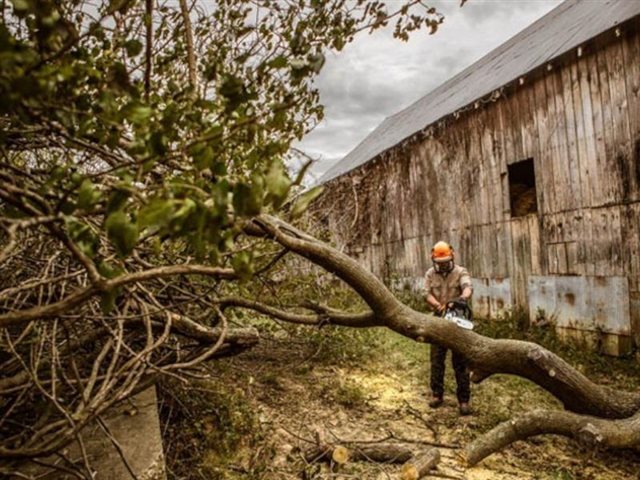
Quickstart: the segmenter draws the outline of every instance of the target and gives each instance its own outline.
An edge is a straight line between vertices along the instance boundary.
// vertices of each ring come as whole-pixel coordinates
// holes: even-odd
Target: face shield
[[[433,261],[434,270],[438,273],[442,274],[446,274],[452,271],[454,267],[454,262],[452,257],[447,258],[434,260]]]

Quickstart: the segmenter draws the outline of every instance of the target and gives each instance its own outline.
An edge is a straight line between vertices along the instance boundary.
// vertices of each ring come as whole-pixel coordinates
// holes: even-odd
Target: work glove
[[[468,305],[468,299],[464,297],[461,296],[457,298],[454,301],[460,304],[467,305]]]
[[[462,297],[458,297],[447,303],[451,307],[455,307],[456,305],[461,306],[468,306],[468,301],[466,298]]]

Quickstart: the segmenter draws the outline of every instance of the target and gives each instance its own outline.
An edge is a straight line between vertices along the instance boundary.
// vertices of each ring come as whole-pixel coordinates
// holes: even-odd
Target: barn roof
[[[350,171],[365,163],[431,124],[487,95],[505,85],[617,25],[640,14],[640,0],[567,0],[506,42],[405,109],[387,118],[345,157],[330,168],[319,181],[323,183]]]

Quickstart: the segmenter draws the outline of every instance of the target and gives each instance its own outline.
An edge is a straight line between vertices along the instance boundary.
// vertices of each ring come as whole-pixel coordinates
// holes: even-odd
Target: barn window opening
[[[512,217],[519,217],[538,212],[537,201],[535,174],[533,158],[529,158],[507,166],[508,168],[509,190],[511,214]]]

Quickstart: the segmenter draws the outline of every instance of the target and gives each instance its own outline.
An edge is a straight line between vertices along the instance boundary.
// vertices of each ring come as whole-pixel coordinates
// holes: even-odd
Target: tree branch
[[[555,434],[569,437],[591,448],[598,447],[627,448],[635,447],[640,445],[640,411],[631,418],[620,420],[608,420],[562,411],[536,410],[502,423],[467,446],[464,456],[468,465],[473,466],[492,454],[506,447],[516,441],[543,434]]]
[[[353,259],[290,225],[283,221],[267,215],[261,215],[245,228],[246,234],[255,235],[266,234],[286,248],[320,266],[342,279],[359,294],[372,309],[380,323],[401,334],[417,341],[435,343],[457,352],[466,357],[472,371],[471,380],[478,382],[495,373],[513,374],[529,379],[548,391],[562,402],[565,408],[574,412],[608,418],[626,418],[635,414],[640,408],[640,393],[626,392],[595,384],[555,354],[534,343],[507,339],[492,339],[458,327],[453,323],[431,315],[418,312],[401,303],[377,277]]]
[[[349,313],[327,308],[322,309],[321,313],[315,314],[305,314],[287,311],[264,303],[235,296],[227,296],[216,300],[221,309],[232,307],[246,308],[287,322],[292,323],[311,325],[321,325],[325,323],[336,325],[360,328],[379,326],[384,326],[371,311],[359,313]]]

